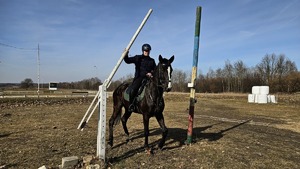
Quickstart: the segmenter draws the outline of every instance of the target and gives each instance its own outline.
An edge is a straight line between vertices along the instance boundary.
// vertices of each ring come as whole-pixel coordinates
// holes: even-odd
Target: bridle
[[[163,75],[164,81],[162,78],[162,74],[163,74],[165,73],[161,73],[162,66],[163,67],[167,65],[166,63],[159,63],[158,68],[158,73],[157,71],[158,75],[158,79],[157,86],[159,88],[165,89],[164,88],[166,84],[164,83],[171,83],[171,78],[169,73],[171,72],[168,72],[168,79],[167,81]],[[170,65],[167,67],[171,69],[171,65]]]

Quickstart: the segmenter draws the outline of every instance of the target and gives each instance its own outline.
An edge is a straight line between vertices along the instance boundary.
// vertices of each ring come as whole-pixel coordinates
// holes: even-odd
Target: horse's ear
[[[170,64],[174,61],[174,54],[169,60]]]
[[[159,56],[159,62],[162,62],[163,60],[162,56],[160,54]]]

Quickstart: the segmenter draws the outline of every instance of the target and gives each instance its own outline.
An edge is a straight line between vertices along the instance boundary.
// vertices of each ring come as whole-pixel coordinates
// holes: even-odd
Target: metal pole
[[[90,111],[90,110],[94,104],[94,103],[98,97],[100,92],[100,90],[98,90],[98,91],[89,107],[86,112],[84,116],[78,126],[77,129],[79,129],[83,130],[83,129],[85,125],[89,120],[93,113],[95,109],[95,108],[93,110],[90,114],[89,118],[86,120],[86,117]],[[95,107],[98,105],[96,103]]]
[[[198,54],[199,50],[199,42],[200,28],[201,16],[201,12],[202,8],[199,6],[197,7],[196,16],[195,33],[194,42],[193,61],[192,74],[191,81],[192,82],[187,85],[191,88],[190,91],[190,98],[189,115],[188,119],[189,121],[187,135],[187,140],[184,142],[187,144],[191,144],[192,142],[193,127],[194,113],[194,106],[196,101],[195,96],[195,86],[197,75]]]
[[[39,43],[38,45],[38,53],[37,57],[38,71],[37,75],[38,81],[38,91],[37,89],[38,99],[39,97],[40,83],[40,56],[39,47]]]

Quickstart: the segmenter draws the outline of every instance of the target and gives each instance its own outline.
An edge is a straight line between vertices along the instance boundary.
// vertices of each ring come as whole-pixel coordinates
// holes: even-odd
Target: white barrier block
[[[270,103],[271,102],[271,98],[270,95],[267,95],[267,102]]]
[[[260,86],[253,86],[252,89],[252,94],[260,94]]]
[[[270,103],[277,103],[275,97],[275,95],[270,95]]]
[[[269,86],[260,86],[259,90],[259,94],[263,94],[268,95],[269,93]]]
[[[45,165],[38,168],[39,169],[47,169]],[[1,167],[0,166],[0,168],[1,168]]]
[[[248,103],[254,103],[255,99],[255,95],[253,94],[248,94]]]
[[[258,95],[260,94],[254,94],[254,102],[257,103],[258,103]]]
[[[62,167],[63,169],[68,168],[75,168],[73,167],[77,165],[79,160],[77,156],[71,156],[69,157],[63,157],[62,160]]]
[[[267,95],[265,94],[259,94],[258,97],[258,103],[264,104],[267,103],[268,99],[267,100]]]

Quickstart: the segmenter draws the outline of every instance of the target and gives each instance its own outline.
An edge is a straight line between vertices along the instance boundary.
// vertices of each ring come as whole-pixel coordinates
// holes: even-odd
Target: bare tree
[[[243,81],[246,75],[247,68],[246,67],[244,63],[242,63],[244,62],[240,60],[235,63],[234,64],[234,68],[235,76],[237,80],[236,81],[236,89],[235,91],[239,92],[243,92],[244,88],[243,87]]]
[[[286,82],[285,81],[288,75],[292,73],[297,71],[296,64],[288,59],[286,59],[285,55],[281,54],[277,60],[276,69],[277,80],[275,84],[276,90],[282,92],[286,90],[284,90]],[[291,77],[288,78],[291,79]]]
[[[266,85],[270,85],[271,81],[274,79],[276,71],[276,56],[277,55],[273,54],[272,55],[266,54],[264,58],[262,59],[261,64],[260,62],[257,66],[257,69],[261,77],[262,82]]]
[[[296,64],[294,64],[296,63],[289,60],[288,59],[285,63],[286,67],[285,65],[286,68],[286,72],[285,70],[284,75],[290,74],[290,73],[298,71],[297,68]]]
[[[187,89],[187,75],[184,71],[176,69],[175,68],[172,74],[173,89],[171,90],[176,91],[185,92]]]
[[[33,87],[33,80],[31,78],[28,78],[24,79],[21,83],[21,88],[23,88],[27,89]]]
[[[285,83],[284,82],[285,88],[286,90],[283,92],[289,92],[287,93],[295,92],[299,92],[300,90],[300,72],[294,71],[296,72],[292,72],[286,76],[284,81]]]
[[[221,87],[221,92],[224,92],[225,90],[225,76],[224,71],[220,68],[219,67],[216,71],[216,77],[220,83]]]
[[[227,86],[227,92],[228,92],[232,91],[232,87],[233,71],[233,67],[229,60],[228,59],[225,63],[224,69],[223,72],[224,70],[224,75],[226,80]]]

